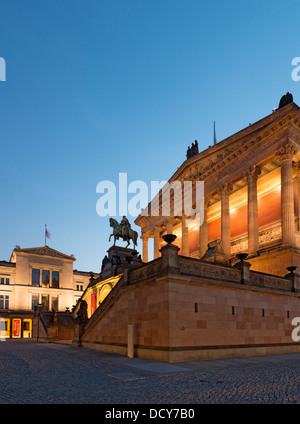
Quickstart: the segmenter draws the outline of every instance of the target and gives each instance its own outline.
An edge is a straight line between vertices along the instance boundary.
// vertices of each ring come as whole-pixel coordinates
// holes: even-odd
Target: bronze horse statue
[[[125,230],[122,227],[115,219],[111,218],[110,217],[109,223],[110,221],[110,226],[113,227],[113,233],[110,235],[109,240],[110,242],[112,235],[114,238],[114,245],[119,238],[121,238],[128,243],[126,247],[126,249],[129,245],[131,239],[133,242],[134,248],[134,250],[137,245],[137,243],[138,233],[130,228],[129,224]]]

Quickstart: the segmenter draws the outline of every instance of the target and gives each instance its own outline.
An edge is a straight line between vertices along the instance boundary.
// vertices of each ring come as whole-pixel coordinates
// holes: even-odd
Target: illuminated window
[[[42,295],[42,310],[49,310],[49,295]]]
[[[0,318],[0,338],[9,338],[10,336],[10,319],[6,319]]]
[[[35,309],[35,307],[38,307],[39,299],[39,295],[37,294],[32,294],[32,309]]]
[[[50,279],[50,272],[47,270],[43,270],[42,273],[42,284],[49,285]]]
[[[0,309],[9,309],[9,296],[7,295],[0,295]]]
[[[52,296],[52,310],[57,311],[58,311],[58,298],[57,296],[55,297]]]
[[[38,269],[32,269],[32,286],[39,286],[40,276],[40,270]]]
[[[23,325],[23,330],[25,331],[29,331],[30,329],[30,323],[29,322],[24,320]]]
[[[23,338],[30,338],[32,335],[32,320],[30,319],[24,319],[23,322]]]
[[[59,272],[57,271],[53,271],[52,274],[52,287],[55,288],[59,288]]]

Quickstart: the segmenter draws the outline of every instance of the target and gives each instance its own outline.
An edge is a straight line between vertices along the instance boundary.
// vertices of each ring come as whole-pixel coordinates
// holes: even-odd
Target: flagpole
[[[46,245],[46,231],[47,225],[45,223],[45,247]]]
[[[215,125],[215,120],[214,122],[214,145],[217,144],[216,136]]]

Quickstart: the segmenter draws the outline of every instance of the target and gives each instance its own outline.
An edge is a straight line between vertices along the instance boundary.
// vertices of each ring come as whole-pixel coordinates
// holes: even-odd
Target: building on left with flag
[[[21,248],[17,246],[13,251],[9,261],[0,261],[0,322],[1,338],[31,338],[33,334],[33,320],[37,310],[41,310],[45,315],[60,315],[70,314],[78,301],[89,284],[91,273],[83,271],[74,270],[73,265],[76,260],[73,255],[67,255],[47,246],[32,248]]]

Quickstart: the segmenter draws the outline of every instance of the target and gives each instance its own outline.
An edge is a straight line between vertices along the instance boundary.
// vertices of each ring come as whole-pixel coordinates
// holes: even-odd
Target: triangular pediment
[[[274,161],[263,169],[267,172],[271,172],[273,168],[277,166],[275,155],[276,150],[283,146],[288,141],[292,142],[300,152],[300,111],[299,106],[294,103],[291,103],[286,106],[278,110],[253,124],[186,160],[181,165],[168,181],[170,184],[174,181],[204,181],[205,185],[205,195],[210,193],[220,185],[227,183],[229,180],[240,179],[243,174],[249,167],[263,163],[268,158],[274,156]],[[144,216],[140,214],[135,221],[136,224],[146,228],[150,220],[153,222],[153,217]],[[295,160],[300,160],[300,153],[298,153]],[[158,217],[154,218],[157,222],[162,219]],[[241,187],[240,181],[236,188]]]
[[[293,103],[280,110],[272,114],[227,138],[219,143],[201,152],[190,159],[186,160],[177,171],[170,179],[169,182],[176,180],[193,180],[197,179],[205,181],[209,176],[229,165],[234,160],[241,160],[244,156],[248,157],[250,153],[270,147],[274,150],[280,146],[280,141],[289,138],[293,143],[298,144],[300,149],[300,124],[299,107]]]
[[[15,248],[13,252],[12,257],[16,254],[19,253],[23,253],[41,256],[45,256],[63,259],[66,259],[74,261],[76,260],[74,256],[68,255],[65,254],[47,246],[42,246],[44,247],[24,248],[25,249],[19,248]]]

